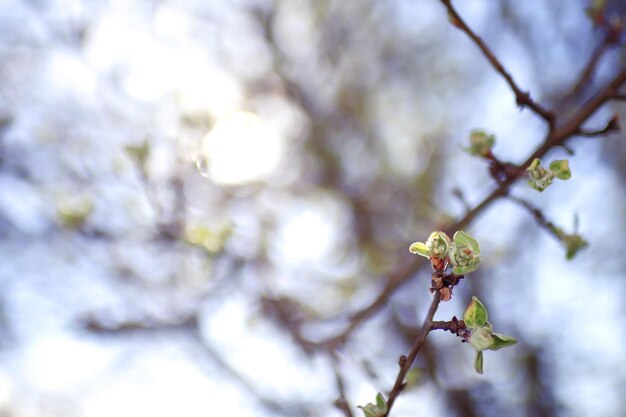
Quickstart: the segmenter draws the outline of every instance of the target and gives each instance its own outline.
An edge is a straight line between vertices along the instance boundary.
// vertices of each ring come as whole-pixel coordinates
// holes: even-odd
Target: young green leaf
[[[565,160],[556,160],[551,162],[549,166],[550,171],[554,173],[556,177],[562,180],[568,180],[571,176],[571,172],[569,166],[569,162],[566,158]]]
[[[466,246],[472,249],[475,254],[480,254],[480,247],[478,242],[466,233],[462,231],[457,231],[454,235],[454,241],[455,245],[460,246]]]
[[[495,333],[492,333],[492,337],[494,341],[494,342],[493,346],[489,349],[495,351],[503,348],[506,347],[514,345],[517,343],[517,340],[509,336],[507,336]]]
[[[571,235],[565,235],[562,239],[563,244],[566,246],[566,258],[569,260],[573,259],[576,254],[582,249],[588,246],[588,242],[584,238],[578,234]]]
[[[376,397],[376,406],[381,410],[387,411],[387,403],[385,399],[381,393],[378,393]]]
[[[483,353],[481,350],[480,352],[476,352],[474,364],[475,369],[477,373],[482,374],[483,374]]]
[[[481,156],[483,157],[488,156],[495,143],[495,135],[488,135],[485,131],[481,130],[472,130],[470,134],[470,147],[465,149],[469,153],[476,156]]]
[[[431,256],[431,252],[427,245],[425,243],[421,242],[415,242],[409,247],[409,251],[413,254],[417,254],[428,258]]]
[[[487,324],[488,319],[488,315],[487,311],[484,306],[477,297],[473,296],[470,304],[466,310],[463,319],[466,325],[471,328],[476,328],[481,327]]]
[[[372,412],[372,407],[374,407],[374,405],[370,403],[364,407],[363,406],[359,406],[357,407],[362,409],[365,416],[366,417],[381,417],[373,411]]]
[[[365,406],[358,406],[358,408],[362,409],[365,417],[380,417],[384,416],[387,412],[388,408],[387,402],[382,394],[378,393],[376,397],[376,404],[369,403]]]
[[[494,346],[494,340],[492,336],[492,328],[491,324],[487,322],[485,325],[471,330],[471,334],[468,340],[468,344],[473,347],[477,351],[481,351],[485,350],[490,349]]]
[[[480,247],[477,241],[463,231],[457,231],[454,236],[454,243],[450,255],[450,259],[453,266],[453,271],[455,275],[464,275],[476,270],[481,260],[480,257]]]

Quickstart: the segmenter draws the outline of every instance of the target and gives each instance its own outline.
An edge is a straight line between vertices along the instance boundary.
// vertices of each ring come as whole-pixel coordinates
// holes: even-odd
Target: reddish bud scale
[[[437,257],[433,257],[432,256],[431,261],[432,266],[435,271],[444,271],[446,268],[449,262],[449,258],[442,259],[442,258]]]

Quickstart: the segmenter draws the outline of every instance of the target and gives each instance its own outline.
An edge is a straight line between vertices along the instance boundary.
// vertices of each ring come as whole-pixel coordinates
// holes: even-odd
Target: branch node
[[[401,355],[399,358],[398,364],[402,369],[404,367],[407,361],[407,357],[405,355]]]

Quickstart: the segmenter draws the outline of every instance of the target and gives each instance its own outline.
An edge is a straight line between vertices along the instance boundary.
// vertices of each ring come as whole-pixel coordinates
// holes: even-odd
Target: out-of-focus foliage
[[[345,395],[352,410],[389,390],[397,370],[397,358],[410,347],[428,300],[428,273],[419,274],[393,294],[385,307],[351,335],[334,360],[293,336],[298,333],[315,342],[343,331],[350,313],[368,304],[385,284],[389,273],[412,261],[406,245],[466,211],[496,185],[481,161],[462,152],[469,134],[477,125],[498,136],[497,146],[487,138],[487,146],[505,160],[522,162],[543,138],[543,122],[516,107],[512,93],[470,42],[451,25],[438,1],[218,0],[6,1],[0,4],[0,342],[0,414],[15,416],[236,415],[340,416],[336,373],[342,375]],[[625,218],[623,134],[570,143],[576,154],[568,157],[578,174],[540,195],[521,183],[511,191],[532,200],[560,225],[577,212],[590,247],[566,264],[556,243],[526,212],[504,200],[498,201],[467,229],[481,244],[482,267],[455,289],[455,298],[439,312],[442,320],[461,313],[474,293],[489,306],[491,319],[521,342],[488,358],[489,372],[478,378],[459,339],[441,333],[430,337],[417,366],[424,371],[418,384],[398,399],[393,415],[622,416],[626,372],[621,365],[625,351],[620,339],[624,306],[623,259]],[[550,105],[571,86],[602,36],[585,11],[590,2],[458,1],[460,11],[534,98]],[[580,99],[587,97],[625,63],[622,46],[611,47]],[[600,127],[613,112],[624,114],[623,103],[598,112],[589,123]],[[623,12],[622,2],[606,2],[613,16]],[[582,247],[580,241],[567,244],[569,254]],[[555,152],[549,160],[563,160],[563,152]]]

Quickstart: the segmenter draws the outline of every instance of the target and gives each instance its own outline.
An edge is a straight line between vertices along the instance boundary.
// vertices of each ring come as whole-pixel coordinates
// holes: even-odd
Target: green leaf
[[[550,171],[552,171],[556,176],[558,178],[562,180],[568,180],[571,176],[571,172],[569,166],[569,162],[566,158],[565,160],[556,160],[551,162],[549,166]]]
[[[450,260],[453,266],[453,272],[457,275],[463,275],[475,271],[478,267],[481,261],[479,254],[480,254],[480,247],[477,241],[463,231],[457,231],[454,236],[454,243],[451,251]]]
[[[528,172],[533,172],[540,167],[541,161],[539,158],[535,158],[527,169]]]
[[[463,247],[469,247],[476,255],[480,255],[480,247],[478,242],[466,233],[462,231],[457,231],[454,235],[454,242],[456,246]]]
[[[357,406],[363,410],[365,417],[381,417],[387,413],[388,407],[387,403],[384,397],[381,393],[378,393],[376,397],[376,404],[369,403],[365,406]]]
[[[376,404],[379,409],[384,411],[385,413],[387,410],[387,403],[385,399],[381,393],[378,393],[376,397]]]
[[[473,272],[478,269],[478,265],[470,265],[466,266],[455,266],[453,269],[453,273],[458,276],[465,275],[470,273]]]
[[[476,156],[481,156],[483,157],[488,156],[495,143],[495,135],[488,135],[485,131],[481,130],[472,130],[470,134],[470,147],[464,149],[469,153]]]
[[[421,242],[415,242],[409,247],[409,251],[413,254],[417,254],[428,258],[431,256],[431,252],[427,245],[425,243]]]
[[[466,310],[463,319],[465,323],[468,327],[475,328],[481,327],[487,324],[488,319],[488,315],[487,311],[484,306],[477,297],[473,296],[470,304]]]
[[[360,408],[363,410],[365,417],[380,417],[373,411],[372,411],[371,407],[373,407],[373,404],[369,404],[364,407],[362,406],[358,406],[358,408]]]
[[[478,374],[483,374],[483,354],[481,350],[480,352],[476,352],[474,364],[475,369]]]
[[[494,341],[494,342],[493,346],[488,349],[493,350],[495,351],[509,346],[515,345],[518,341],[516,339],[509,336],[507,336],[495,333],[492,333],[492,337]]]
[[[471,329],[471,334],[468,340],[469,345],[473,347],[477,351],[482,351],[490,348],[494,346],[494,340],[492,334],[492,328],[491,324],[487,322],[485,325],[480,327]]]
[[[567,235],[562,238],[562,241],[566,247],[567,250],[566,255],[567,260],[573,259],[578,252],[582,249],[588,246],[588,242],[581,236],[577,234]]]

